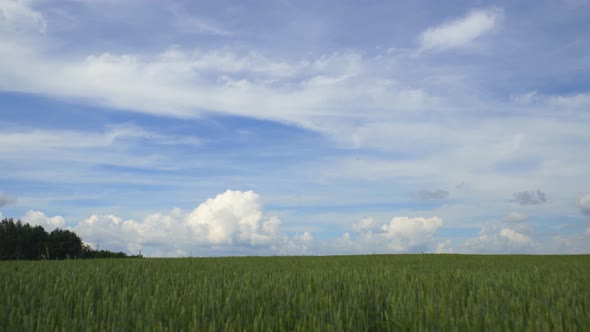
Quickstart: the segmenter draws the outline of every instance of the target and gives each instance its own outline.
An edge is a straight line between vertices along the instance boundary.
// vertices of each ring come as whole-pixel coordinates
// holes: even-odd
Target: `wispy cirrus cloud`
[[[533,91],[526,93],[513,96],[513,100],[519,104],[524,105],[551,109],[560,112],[566,110],[586,108],[590,106],[590,93],[580,93],[561,95],[554,95],[542,94],[537,91]]]
[[[49,151],[74,149],[110,147],[117,141],[128,139],[137,139],[139,138],[167,145],[172,144],[184,144],[195,145],[200,144],[200,140],[196,137],[184,137],[165,135],[146,130],[134,125],[121,124],[119,125],[107,125],[104,131],[100,132],[85,132],[73,130],[43,130],[26,128],[14,129],[4,133],[0,138],[0,152],[4,153],[15,152],[22,152],[32,149],[39,151]]]
[[[47,23],[43,15],[30,7],[32,1],[26,0],[21,1],[7,0],[0,0],[0,31],[5,30],[21,33],[31,31],[42,33],[45,33],[47,28]]]
[[[470,44],[478,38],[491,31],[495,28],[502,14],[502,10],[498,8],[490,8],[488,9],[477,9],[470,12],[465,16],[427,29],[419,37],[420,46],[421,50],[446,50],[464,47]]]
[[[229,36],[234,33],[224,28],[217,22],[211,19],[190,15],[189,15],[178,10],[172,10],[174,18],[174,24],[177,29],[184,32],[191,34],[200,34],[216,36]]]

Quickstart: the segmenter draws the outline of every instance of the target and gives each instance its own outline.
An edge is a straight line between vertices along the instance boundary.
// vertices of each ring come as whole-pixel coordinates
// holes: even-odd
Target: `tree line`
[[[0,223],[0,260],[8,260],[75,259],[106,258],[117,258],[142,257],[141,254],[136,256],[130,256],[122,252],[113,252],[106,250],[95,250],[89,245],[84,244],[79,236],[70,230],[56,229],[49,233],[41,226],[34,226],[27,223],[23,223],[19,220],[15,221],[11,218],[5,218]]]

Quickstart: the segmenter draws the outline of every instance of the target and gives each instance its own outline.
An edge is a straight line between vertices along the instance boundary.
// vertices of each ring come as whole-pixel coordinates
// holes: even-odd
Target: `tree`
[[[13,219],[3,219],[0,223],[0,259],[6,260],[7,259],[15,259],[15,253],[17,245],[18,240],[17,229],[16,225]]]
[[[40,226],[32,226],[29,224],[24,224],[19,220],[15,222],[13,219],[3,219],[0,223],[0,259],[39,259],[42,255],[47,245],[48,235],[46,231]]]
[[[51,259],[57,259],[78,258],[82,257],[83,247],[81,238],[76,235],[75,233],[68,230],[63,230],[59,228],[51,232],[49,236],[49,251]]]

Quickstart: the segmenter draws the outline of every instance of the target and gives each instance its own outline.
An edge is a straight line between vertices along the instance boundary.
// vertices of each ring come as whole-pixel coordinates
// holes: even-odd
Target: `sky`
[[[47,228],[72,229],[94,248],[160,257],[250,255],[310,255],[416,253],[578,254],[590,251],[590,0],[506,1],[452,1],[442,6],[436,1],[277,1],[0,0],[0,218],[10,217]]]

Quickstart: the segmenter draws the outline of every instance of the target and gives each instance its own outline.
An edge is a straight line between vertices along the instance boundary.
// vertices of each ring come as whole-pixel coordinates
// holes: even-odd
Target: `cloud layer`
[[[309,231],[286,233],[281,220],[264,212],[259,195],[252,191],[236,191],[228,190],[201,203],[193,211],[185,212],[177,208],[163,214],[151,214],[139,221],[131,219],[126,220],[114,215],[92,215],[75,225],[69,224],[60,216],[49,217],[41,211],[29,211],[20,218],[23,222],[42,226],[49,231],[60,227],[75,231],[87,243],[96,248],[121,251],[133,254],[141,252],[145,255],[158,257],[238,255],[315,255],[338,254],[405,253],[484,253],[493,254],[516,253],[577,253],[586,251],[590,228],[585,229],[582,233],[568,236],[557,234],[543,240],[535,239],[535,232],[526,213],[512,212],[497,221],[488,221],[481,228],[477,237],[457,241],[441,238],[440,231],[444,229],[443,219],[436,217],[394,217],[384,224],[371,217],[362,218],[347,227],[351,229],[337,238],[317,239]]]
[[[275,216],[265,217],[259,195],[252,191],[236,191],[228,190],[202,203],[188,214],[176,208],[165,214],[153,214],[146,217],[141,221],[128,220],[112,215],[92,215],[76,225],[67,227],[82,237],[85,242],[97,247],[123,251],[136,254],[140,251],[149,256],[227,255],[277,254],[286,255],[340,253],[366,253],[370,250],[393,253],[433,251],[439,246],[435,233],[443,226],[442,220],[436,217],[424,218],[395,217],[388,223],[379,225],[371,218],[365,218],[352,225],[354,236],[346,232],[341,239],[323,241],[317,242],[309,231],[289,236],[281,230],[281,220]],[[20,220],[35,225],[41,225],[49,231],[67,226],[62,216],[48,217],[40,211],[28,211]]]

